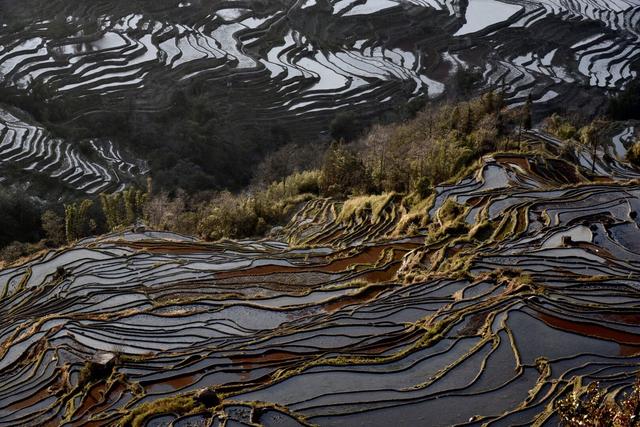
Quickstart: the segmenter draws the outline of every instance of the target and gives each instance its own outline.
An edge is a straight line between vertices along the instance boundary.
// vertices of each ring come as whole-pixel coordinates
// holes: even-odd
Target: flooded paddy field
[[[590,114],[603,108],[606,92],[620,90],[638,74],[640,5],[635,0],[410,0],[319,0],[272,2],[250,1],[231,2],[200,0],[185,2],[161,1],[155,3],[115,1],[95,5],[80,1],[0,1],[0,86],[26,91],[44,85],[57,97],[78,100],[78,105],[69,107],[64,126],[82,125],[84,120],[109,114],[148,117],[167,111],[175,102],[176,94],[206,87],[214,110],[222,114],[232,108],[238,126],[279,124],[296,140],[317,140],[337,113],[349,111],[361,117],[375,117],[396,110],[417,97],[434,99],[457,91],[455,75],[460,69],[476,72],[482,89],[500,89],[510,105],[521,105],[531,95],[541,117],[559,107]],[[114,141],[99,141],[100,147],[86,149],[92,156],[80,155],[63,140],[40,135],[44,130],[26,118],[15,124],[6,105],[0,105],[0,162],[16,164],[28,176],[39,173],[75,190],[91,193],[118,188],[146,171],[146,165]],[[249,105],[252,113],[246,118],[240,112]]]
[[[178,4],[162,2],[153,7],[118,1],[97,8],[78,2],[46,2],[32,0],[12,9],[0,31],[0,75],[4,84],[26,87],[40,80],[51,84],[59,91],[85,96],[122,96],[130,90],[150,102],[158,102],[157,82],[169,80],[179,85],[196,78],[229,87],[230,97],[240,100],[250,95],[241,86],[262,86],[254,101],[264,102],[264,119],[294,115],[299,118],[313,118],[348,105],[371,104],[371,100],[392,104],[422,92],[436,97],[445,90],[453,71],[461,67],[482,68],[486,84],[502,85],[514,101],[525,98],[530,93],[541,103],[565,96],[572,86],[619,88],[636,75],[639,5],[632,0],[602,1],[436,0],[401,2],[389,0],[347,1],[314,1],[264,4],[250,1],[238,3],[199,1]],[[65,23],[78,29],[71,37],[56,37],[56,28],[62,12]],[[11,20],[27,24],[18,30]],[[326,99],[340,99],[338,103],[327,103]]]
[[[0,271],[0,425],[290,426],[321,425],[558,425],[554,403],[570,392],[580,393],[595,380],[615,397],[627,391],[640,371],[640,248],[638,171],[611,156],[629,148],[629,129],[637,124],[624,123],[611,130],[610,142],[594,153],[579,147],[573,155],[580,160],[572,173],[557,173],[567,163],[556,158],[560,146],[552,136],[536,130],[523,136],[540,154],[497,154],[485,157],[477,170],[456,184],[438,186],[427,211],[429,219],[409,235],[398,231],[406,213],[400,196],[389,197],[375,215],[367,208],[341,217],[342,202],[330,199],[311,200],[288,224],[263,240],[203,242],[187,236],[146,230],[128,231],[88,239]],[[446,206],[454,202],[462,207],[456,219],[446,218]],[[450,229],[451,221],[466,229],[463,234]],[[593,167],[599,180],[586,179]]]

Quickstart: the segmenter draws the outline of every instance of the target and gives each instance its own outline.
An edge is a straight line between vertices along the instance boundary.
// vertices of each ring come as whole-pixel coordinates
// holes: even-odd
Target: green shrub
[[[439,210],[437,214],[440,221],[443,225],[447,222],[452,221],[461,215],[464,211],[464,206],[455,202],[452,198],[447,198]]]
[[[268,186],[266,190],[257,193],[262,197],[273,202],[274,201],[296,196],[302,194],[319,194],[321,185],[322,175],[320,171],[308,171],[298,172],[291,175],[278,182],[275,182]]]
[[[627,160],[634,165],[639,166],[640,166],[640,142],[635,142],[632,146],[627,152],[626,157]]]
[[[559,138],[564,140],[573,139],[577,137],[578,130],[571,122],[555,113],[546,119],[543,126],[549,133],[553,134]]]
[[[360,216],[361,215],[366,212],[370,212],[373,223],[377,221],[383,211],[396,194],[393,193],[376,196],[362,196],[349,198],[344,204],[338,216],[337,221],[340,222],[346,222]]]
[[[224,238],[242,238],[252,236],[266,230],[259,230],[258,226],[260,223],[259,218],[255,211],[255,200],[248,196],[235,196],[228,192],[222,192],[210,202],[204,217],[198,225],[198,234],[203,238],[209,240],[218,240]]]

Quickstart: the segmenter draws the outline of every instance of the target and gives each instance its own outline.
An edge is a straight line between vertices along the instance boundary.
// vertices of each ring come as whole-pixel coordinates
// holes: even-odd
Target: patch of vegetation
[[[344,204],[337,219],[338,222],[347,222],[361,217],[367,213],[371,213],[371,219],[373,223],[377,222],[382,212],[388,205],[395,195],[394,193],[390,193],[377,196],[364,196],[349,198]]]
[[[578,129],[574,123],[568,119],[562,117],[556,113],[546,119],[543,123],[543,128],[548,132],[554,135],[563,140],[568,140],[575,139],[578,134]]]
[[[558,154],[562,158],[576,163],[575,154],[575,147],[581,144],[582,146],[587,147],[592,154],[593,162],[591,166],[592,174],[595,170],[595,165],[596,151],[602,144],[604,140],[604,136],[608,127],[608,121],[602,117],[597,117],[593,121],[585,123],[584,121],[576,117],[567,118],[554,114],[543,121],[543,128],[563,141]]]
[[[370,180],[366,166],[355,151],[348,148],[342,143],[333,143],[325,155],[321,173],[320,188],[323,194],[333,196],[344,196],[352,194],[361,194],[369,192],[370,188]]]
[[[49,243],[55,246],[60,246],[66,241],[66,237],[64,220],[62,217],[52,210],[47,210],[42,214],[41,219],[42,228]]]
[[[627,161],[628,161],[632,164],[640,167],[640,142],[635,142],[630,148],[627,152],[626,157]]]
[[[476,224],[469,232],[469,237],[480,241],[484,241],[489,239],[493,234],[495,230],[495,224],[487,220],[485,220]]]
[[[112,230],[122,226],[133,224],[137,219],[142,217],[143,213],[143,209],[149,192],[146,193],[140,190],[129,188],[121,192],[110,194],[101,194],[100,199],[102,210],[105,216],[107,228]]]
[[[46,249],[46,247],[42,241],[34,243],[14,241],[6,246],[0,250],[0,258],[4,261],[9,264],[14,262],[22,258],[24,258]]]
[[[367,135],[353,145],[356,156],[364,165],[365,171],[360,175],[370,180],[365,186],[375,193],[390,192],[394,191],[403,193],[418,192],[425,198],[429,193],[429,188],[452,178],[483,155],[507,145],[509,129],[514,129],[521,121],[522,110],[504,110],[501,95],[491,93],[465,103],[447,104],[435,109],[426,109],[418,113],[415,118],[399,124],[381,125],[374,126]]]
[[[39,241],[43,236],[41,229],[41,218],[44,208],[43,204],[26,196],[24,189],[21,187],[15,187],[3,186],[0,190],[0,247],[4,247],[12,242],[28,242],[33,243]]]
[[[273,183],[282,181],[286,178],[307,170],[319,170],[322,165],[323,158],[327,149],[326,144],[302,144],[290,143],[269,154],[265,158],[257,167],[252,179],[252,186],[256,188],[263,188]]]
[[[115,364],[115,360],[112,360],[107,363],[99,363],[91,360],[85,362],[79,374],[78,386],[83,387],[88,384],[95,383],[96,381],[105,380],[112,374]]]
[[[463,213],[465,209],[464,206],[456,202],[451,198],[447,198],[440,208],[437,213],[438,219],[440,223],[444,226],[449,222],[453,221]]]
[[[174,413],[180,415],[186,415],[191,413],[195,413],[206,410],[206,406],[195,398],[195,396],[190,395],[188,396],[173,396],[153,401],[137,406],[125,417],[117,424],[121,427],[141,427],[145,425],[145,420],[156,414]]]
[[[619,399],[610,396],[606,390],[599,387],[597,382],[591,382],[584,392],[575,390],[563,399],[557,402],[556,407],[557,412],[563,426],[572,427],[582,426],[591,427],[629,427],[637,425],[640,414],[640,381],[636,381],[631,390]]]
[[[71,242],[94,233],[97,227],[96,221],[90,216],[90,211],[94,204],[92,200],[85,199],[79,202],[65,205],[65,226],[67,241]]]
[[[208,240],[218,240],[224,238],[241,238],[262,235],[271,227],[285,223],[300,204],[318,195],[320,186],[320,171],[306,171],[293,174],[278,182],[273,183],[262,189],[256,189],[240,194],[225,192],[190,197],[185,193],[180,193],[174,198],[165,193],[155,195],[149,199],[144,208],[144,216],[149,225],[155,228],[196,235]]]

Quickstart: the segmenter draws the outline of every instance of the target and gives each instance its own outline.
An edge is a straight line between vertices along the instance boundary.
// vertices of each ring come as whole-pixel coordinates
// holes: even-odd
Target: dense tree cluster
[[[65,205],[65,228],[67,241],[71,242],[86,236],[90,235],[96,231],[97,227],[96,221],[91,217],[90,212],[94,202],[86,199],[76,203]]]
[[[137,219],[142,218],[143,211],[147,196],[147,193],[141,191],[133,188],[129,188],[121,192],[112,194],[100,194],[100,200],[106,223],[108,229],[115,229],[119,227],[133,224]]]
[[[476,88],[482,81],[482,73],[477,70],[465,68],[461,68],[456,71],[453,81],[456,91],[456,95],[462,97],[467,98],[473,93]]]
[[[21,187],[17,187],[3,186],[0,190],[0,248],[16,240],[27,241],[38,241],[42,236],[40,224],[40,218],[43,212],[42,207],[38,202],[28,198]]]
[[[608,113],[609,117],[615,120],[619,120],[640,119],[640,80],[635,80],[628,84],[625,90],[621,93],[611,98],[608,107]]]
[[[427,187],[448,180],[456,175],[474,160],[485,153],[498,149],[517,148],[518,141],[508,132],[526,121],[526,109],[507,110],[503,108],[501,96],[491,93],[468,102],[448,104],[436,109],[424,109],[414,118],[401,123],[382,126],[374,126],[366,136],[353,145],[353,153],[357,158],[343,168],[352,171],[359,171],[359,188],[353,188],[357,191],[367,187],[369,192],[402,192],[423,191]],[[340,182],[346,183],[350,180],[332,171],[328,176],[336,176]]]

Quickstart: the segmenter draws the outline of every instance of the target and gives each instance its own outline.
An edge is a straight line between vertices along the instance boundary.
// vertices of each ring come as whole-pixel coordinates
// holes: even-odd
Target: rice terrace
[[[640,426],[640,0],[100,0],[0,0],[0,426],[238,427],[243,426]]]

